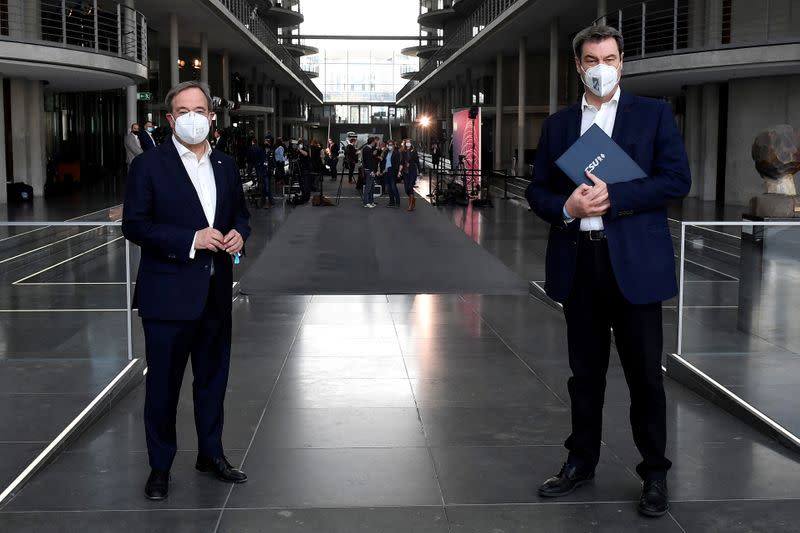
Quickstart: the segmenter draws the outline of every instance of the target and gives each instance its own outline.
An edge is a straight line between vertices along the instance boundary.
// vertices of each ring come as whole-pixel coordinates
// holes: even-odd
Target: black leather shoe
[[[665,479],[656,479],[654,480],[646,480],[643,484],[643,488],[638,507],[639,513],[645,516],[652,517],[658,517],[662,516],[668,512],[670,507],[669,503],[667,483]]]
[[[162,500],[166,498],[168,494],[170,475],[168,471],[162,471],[153,469],[150,474],[146,483],[145,490],[145,495],[148,500]]]
[[[565,463],[557,475],[548,479],[539,487],[538,492],[541,497],[558,497],[565,496],[573,492],[582,485],[591,481],[594,477],[594,471],[588,472],[580,472],[576,466],[568,463]]]
[[[243,483],[247,481],[247,476],[240,470],[235,468],[230,464],[225,456],[214,458],[204,458],[198,456],[195,468],[201,472],[207,472],[214,473],[219,480],[232,483]]]

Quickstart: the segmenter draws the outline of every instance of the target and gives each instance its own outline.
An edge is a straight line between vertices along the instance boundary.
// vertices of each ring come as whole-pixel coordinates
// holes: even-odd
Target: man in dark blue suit
[[[661,302],[677,294],[672,241],[667,222],[667,205],[670,200],[683,197],[689,192],[691,181],[685,149],[668,103],[624,93],[618,88],[622,64],[622,36],[611,26],[593,26],[578,33],[573,42],[577,70],[587,88],[580,106],[576,104],[549,117],[543,126],[535,160],[534,177],[525,195],[536,214],[551,224],[546,261],[546,293],[563,305],[567,324],[569,360],[572,376],[567,383],[571,401],[572,433],[564,444],[570,453],[560,472],[538,488],[541,497],[562,497],[593,478],[601,447],[602,412],[610,350],[610,333],[612,328],[631,398],[630,416],[634,440],[644,460],[636,468],[644,483],[638,511],[646,516],[662,516],[669,508],[666,476],[671,464],[666,457],[666,406],[661,367],[663,343]],[[587,171],[593,186],[576,186],[554,163],[592,124],[597,124],[639,164],[649,177],[608,185]]]
[[[125,237],[142,247],[134,301],[143,322],[148,370],[146,380],[145,427],[151,473],[145,487],[147,499],[162,500],[168,495],[170,469],[177,450],[175,421],[180,388],[188,359],[192,360],[194,409],[199,451],[196,466],[199,471],[213,473],[223,481],[238,483],[246,481],[246,475],[226,461],[222,444],[223,406],[229,370],[231,342],[231,318],[232,256],[239,253],[250,231],[249,216],[235,163],[230,157],[211,148],[207,140],[213,114],[207,85],[191,81],[175,86],[166,96],[167,116],[174,133],[173,137],[135,159],[131,167],[124,205],[122,229]]]
[[[146,152],[156,147],[157,145],[153,136],[155,129],[153,124],[150,120],[144,123],[143,128],[139,133],[140,142],[143,152]]]

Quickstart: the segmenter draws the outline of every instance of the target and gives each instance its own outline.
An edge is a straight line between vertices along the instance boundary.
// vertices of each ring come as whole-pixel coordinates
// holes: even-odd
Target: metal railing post
[[[126,306],[127,328],[127,343],[128,359],[129,361],[133,359],[132,318],[132,301],[131,278],[130,244],[130,243],[126,238],[125,240],[125,251],[126,273]]]
[[[66,18],[67,14],[66,9],[66,0],[61,0],[62,22],[62,42],[65,46],[67,43],[67,31]]]
[[[118,53],[119,57],[123,55],[122,29],[122,24],[121,5],[117,3],[117,34],[118,42],[117,40]]]
[[[674,0],[673,15],[673,52],[677,52],[677,40],[678,18],[678,6],[679,0]]]
[[[641,56],[644,57],[645,53],[646,44],[645,46],[646,36],[646,2],[642,2],[642,12],[641,19],[642,17],[641,26]]]
[[[503,199],[505,200],[509,199],[508,192],[508,177],[509,179],[508,173],[508,169],[504,169],[504,195]]]
[[[686,223],[682,221],[681,226],[680,255],[679,272],[679,289],[678,312],[678,328],[677,351],[678,356],[682,354],[683,313],[684,291],[685,251]]]
[[[99,39],[98,16],[98,11],[97,0],[93,0],[93,8],[94,30],[94,47],[96,51],[99,51]]]

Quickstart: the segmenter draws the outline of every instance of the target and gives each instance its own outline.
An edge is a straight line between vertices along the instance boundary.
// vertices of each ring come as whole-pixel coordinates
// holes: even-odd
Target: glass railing
[[[671,227],[677,243],[680,289],[677,305],[677,355],[683,364],[689,365],[708,381],[704,386],[716,388],[715,394],[725,395],[775,423],[780,431],[784,430],[792,435],[800,435],[800,417],[791,399],[800,386],[800,332],[795,314],[800,307],[800,222],[684,222]],[[665,323],[674,323],[668,314]]]
[[[36,0],[10,3],[0,9],[0,40],[6,40],[78,49],[128,58],[141,64],[147,64],[147,23],[145,17],[137,11],[119,3],[102,0],[92,0],[81,2],[66,2],[62,0]]]
[[[637,3],[609,13],[595,21],[606,23],[620,30],[624,39],[625,60],[638,59],[650,56],[735,47],[796,42],[800,41],[800,35],[792,21],[792,6],[790,2],[724,2],[720,0],[701,4],[678,0],[652,0],[645,2]]]

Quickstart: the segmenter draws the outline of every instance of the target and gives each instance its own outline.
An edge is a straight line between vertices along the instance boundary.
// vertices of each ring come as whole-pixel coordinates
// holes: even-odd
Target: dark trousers
[[[393,168],[384,173],[384,186],[389,198],[389,205],[400,205],[400,200],[399,191],[397,185],[397,172]]]
[[[666,437],[666,405],[661,365],[663,342],[661,302],[636,306],[627,301],[619,290],[610,262],[607,240],[591,241],[582,232],[579,237],[577,266],[573,288],[564,306],[568,332],[569,363],[572,373],[568,386],[571,402],[572,432],[565,444],[569,452],[568,461],[586,470],[593,470],[599,460],[602,430],[602,415],[610,350],[610,335],[613,328],[617,349],[630,393],[630,419],[635,443],[643,458],[636,471],[644,479],[664,478],[672,463],[665,457]]]
[[[413,168],[407,171],[404,175],[404,185],[407,196],[411,197],[414,193],[413,189],[416,182],[417,176],[417,169]]]
[[[151,468],[165,471],[170,469],[177,450],[176,427],[176,414],[181,386],[188,359],[192,360],[194,413],[199,455],[210,458],[223,456],[222,437],[224,413],[223,406],[229,371],[231,339],[231,316],[229,311],[220,312],[220,305],[215,300],[214,282],[212,277],[207,304],[202,314],[197,320],[183,321],[143,320],[148,370],[146,378],[146,392],[144,418],[149,460]]]
[[[348,169],[348,182],[352,183],[353,179],[354,172],[356,167],[356,163],[354,162],[349,162],[347,163]]]
[[[270,204],[274,202],[271,187],[271,181],[269,169],[265,168],[263,170],[259,169],[257,171],[257,175],[259,180],[261,184],[261,197],[262,201],[268,201]]]

